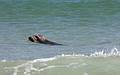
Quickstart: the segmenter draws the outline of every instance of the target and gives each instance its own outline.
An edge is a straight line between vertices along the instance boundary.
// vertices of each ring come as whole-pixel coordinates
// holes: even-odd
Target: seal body
[[[38,34],[36,35],[35,35],[28,37],[28,40],[32,42],[44,44],[55,45],[63,45],[55,42],[53,42],[48,40],[45,36]]]

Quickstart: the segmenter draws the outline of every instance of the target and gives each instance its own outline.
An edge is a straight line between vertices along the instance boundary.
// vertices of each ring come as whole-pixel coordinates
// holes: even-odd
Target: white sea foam
[[[111,52],[107,53],[103,50],[98,52],[95,52],[89,55],[79,54],[74,54],[76,53],[66,55],[64,54],[60,55],[63,57],[74,56],[74,57],[78,56],[85,57],[102,57],[115,56],[120,56],[120,52],[117,48],[113,48],[112,50],[111,48]]]
[[[5,60],[1,60],[1,62],[7,62],[7,60],[3,59]]]
[[[85,72],[83,75],[87,75],[89,74]]]
[[[43,64],[43,62],[51,61],[56,59],[57,57],[58,56],[50,58],[36,59],[31,61],[27,61],[27,62],[20,65],[18,65],[14,67],[5,67],[5,69],[13,69],[14,70],[13,75],[18,75],[18,72],[19,68],[25,67],[24,70],[24,75],[31,75],[31,73],[29,72],[34,71],[43,71],[47,69],[49,69],[55,67],[55,66],[47,66],[47,65],[47,64],[44,63],[44,65]],[[37,62],[41,63],[43,66],[46,66],[48,67],[46,67],[39,69],[38,69],[33,66],[34,63],[38,63]],[[6,60],[2,60],[1,62],[6,62]]]
[[[33,62],[31,63],[40,62],[44,62],[51,61],[56,59],[56,57],[51,57],[53,58],[46,58],[40,59],[36,59],[30,62]]]
[[[12,68],[14,70],[13,75],[18,75],[18,72],[20,68],[24,68],[24,75],[31,75],[31,72],[34,71],[40,71],[38,72],[44,71],[48,69],[50,69],[58,67],[63,67],[70,68],[68,67],[76,68],[81,66],[85,66],[88,64],[85,63],[81,64],[76,62],[68,63],[70,64],[60,65],[47,65],[46,62],[55,60],[56,59],[63,57],[103,57],[116,56],[120,56],[120,50],[119,52],[117,48],[113,48],[110,53],[105,53],[104,51],[96,52],[92,54],[89,56],[82,54],[75,54],[75,53],[71,55],[66,55],[64,54],[60,55],[50,58],[37,59],[29,61],[27,61],[27,62],[20,65],[14,66],[16,67],[10,67],[5,69],[11,69]],[[43,65],[43,67],[39,69],[34,66],[34,63],[39,63]],[[84,73],[84,75],[88,75],[88,73]],[[7,62],[5,61],[7,60],[3,61],[3,62]],[[43,64],[44,62],[44,66]]]
[[[96,52],[90,55],[91,56],[98,57],[102,57],[115,56],[120,56],[120,50],[119,52],[117,48],[113,48],[110,53],[105,53],[104,51]]]
[[[76,63],[71,63],[67,65],[64,66],[68,67],[77,68],[79,64],[80,63],[74,62]]]

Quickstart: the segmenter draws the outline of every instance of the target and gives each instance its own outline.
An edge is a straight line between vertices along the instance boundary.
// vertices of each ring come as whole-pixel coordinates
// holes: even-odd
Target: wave
[[[90,64],[91,64],[90,61],[93,63],[95,60],[97,64],[100,62],[101,59],[98,58],[102,58],[100,57],[105,58],[103,59],[102,60],[104,60],[105,59],[105,63],[104,61],[101,61],[101,62],[105,65],[101,65],[102,67],[106,65],[105,64],[106,60],[110,63],[115,63],[112,61],[110,60],[112,59],[108,60],[108,58],[113,58],[115,59],[116,57],[119,58],[120,54],[120,50],[119,52],[117,48],[113,48],[110,53],[105,53],[104,51],[98,52],[96,52],[88,56],[89,55],[79,54],[66,55],[64,54],[49,58],[45,58],[32,60],[23,62],[21,63],[18,61],[12,61],[13,65],[15,63],[19,63],[19,64],[15,66],[16,65],[12,66],[11,64],[11,67],[4,67],[4,70],[11,70],[11,69],[13,70],[12,75],[19,75],[19,71],[20,72],[24,73],[21,75],[34,75],[30,73],[35,72],[47,72],[49,70],[54,69],[55,71],[55,68],[64,68],[62,69],[69,68],[77,69],[80,68],[82,66],[86,66]],[[10,64],[10,61],[4,60],[0,61],[4,63],[9,62]],[[86,75],[89,73],[85,72],[84,71],[84,75]],[[87,58],[87,62],[86,60]],[[84,63],[83,61],[84,59]],[[91,61],[92,59],[93,61]],[[116,60],[118,61],[120,60]],[[108,63],[107,65],[109,65]],[[95,63],[94,64],[95,66]]]

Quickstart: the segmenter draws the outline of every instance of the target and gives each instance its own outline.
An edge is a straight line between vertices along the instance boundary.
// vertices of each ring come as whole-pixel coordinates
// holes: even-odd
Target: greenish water
[[[75,18],[75,17],[79,19],[86,18],[87,18],[87,20],[90,18],[94,18],[98,19],[114,16],[118,14],[119,14],[120,8],[119,10],[120,5],[119,4],[119,0],[90,0],[92,1],[84,0],[63,0],[59,1],[55,0],[33,0],[35,1],[31,0],[0,0],[0,18],[3,19],[14,19],[12,20],[21,19],[26,19],[27,17],[27,21],[28,20],[36,18],[39,18],[45,16],[59,17],[68,18],[66,17],[71,18]]]
[[[1,59],[0,66],[0,75],[63,75],[118,75],[120,74],[119,69],[120,69],[119,65],[120,61],[119,62],[120,50],[120,31],[119,33],[120,27],[120,1],[118,0],[58,0],[4,0],[0,0],[0,61]],[[64,46],[52,46],[32,43],[27,40],[27,37],[37,33],[40,33],[44,35],[50,40],[55,41],[58,43],[64,44]],[[78,55],[85,55],[83,56],[76,56]],[[68,55],[70,56],[65,56]]]
[[[43,59],[38,59],[31,61],[9,61],[5,62],[5,61],[0,62],[1,68],[0,66],[1,71],[0,69],[0,74],[5,75],[62,75],[60,74],[65,75],[102,75],[100,74],[105,75],[114,75],[112,74],[119,75],[120,73],[119,71],[120,67],[120,58],[115,56],[105,57],[88,57],[78,56],[74,56],[70,55],[72,56],[63,56],[56,58],[58,59],[51,58],[50,57],[48,62],[48,60],[46,61],[41,60]]]

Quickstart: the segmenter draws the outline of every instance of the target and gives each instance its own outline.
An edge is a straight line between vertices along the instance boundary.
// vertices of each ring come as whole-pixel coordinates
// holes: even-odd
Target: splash
[[[60,56],[64,57],[68,56],[72,56],[76,57],[76,56],[89,57],[103,57],[116,56],[120,56],[120,51],[116,48],[112,48],[114,49],[110,49],[112,50],[108,53],[107,54],[104,50],[97,52],[95,52],[89,55],[80,54],[76,54],[74,53],[71,55],[72,54],[68,55],[70,54],[67,55],[63,54]]]
[[[13,67],[5,67],[5,69],[13,69],[14,70],[13,75],[18,75],[19,69],[24,67],[24,75],[31,75],[31,71],[45,71],[43,70],[48,69],[54,67],[54,66],[45,67],[46,66],[48,65],[43,62],[51,61],[56,59],[56,57],[52,57],[54,58],[49,58],[41,59],[37,59],[30,61],[27,62],[23,64]],[[46,68],[44,68],[38,69],[33,66],[34,63],[38,63],[39,62],[40,63]]]
[[[102,57],[115,56],[120,56],[120,50],[119,52],[117,48],[113,48],[110,53],[106,53],[102,50],[101,52],[96,52],[90,55],[91,56],[98,57]]]
[[[120,56],[120,50],[119,52],[117,48],[113,48],[110,53],[105,53],[104,51],[96,52],[88,56],[83,54],[78,54],[66,55],[64,54],[56,56],[52,58],[50,58],[36,59],[31,61],[27,61],[27,62],[20,65],[18,65],[14,67],[7,67],[4,69],[13,69],[13,74],[11,75],[18,75],[19,69],[22,68],[24,69],[23,75],[32,75],[31,72],[34,71],[41,72],[49,69],[56,68],[64,67],[67,68],[71,68],[71,67],[75,69],[80,67],[81,66],[87,66],[87,63],[83,63],[81,64],[76,62],[68,63],[70,64],[58,65],[49,65],[45,62],[57,60],[58,58],[71,57],[69,58],[74,57],[86,57],[84,58],[91,57],[105,57],[116,56]],[[33,65],[37,63],[39,63],[39,64],[43,66],[39,68],[38,68]],[[88,75],[88,73],[84,73],[84,75]]]

